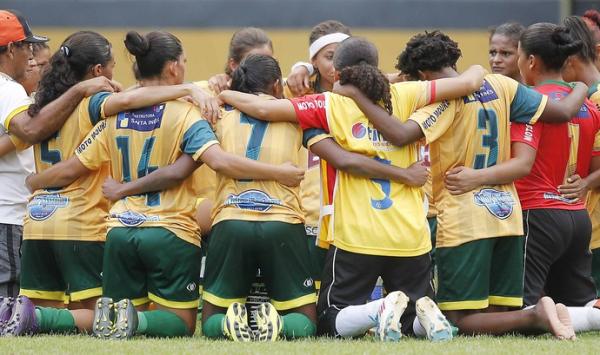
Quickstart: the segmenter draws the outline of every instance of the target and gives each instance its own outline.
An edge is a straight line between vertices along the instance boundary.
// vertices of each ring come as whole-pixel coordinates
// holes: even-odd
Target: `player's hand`
[[[99,92],[118,92],[122,91],[122,87],[120,83],[109,79],[103,76],[99,76],[94,78],[82,81],[75,85],[80,90],[84,97],[88,97],[93,95]]]
[[[453,168],[446,172],[445,181],[446,187],[452,195],[458,195],[466,193],[482,185],[479,180],[479,175],[475,169],[470,168],[463,166],[459,166]]]
[[[562,197],[569,199],[578,199],[582,201],[585,201],[589,189],[586,180],[582,179],[579,175],[575,174],[566,179],[566,183],[558,187],[558,190]]]
[[[349,84],[341,85],[339,81],[335,81],[332,92],[339,95],[345,96],[351,98],[353,98],[360,92],[358,88],[357,88],[353,85]]]
[[[215,124],[220,117],[221,113],[220,105],[221,101],[217,98],[208,93],[195,84],[189,84],[189,97],[193,103],[197,105],[200,109],[204,118],[206,118],[211,124]]]
[[[290,187],[294,187],[299,185],[303,179],[305,171],[295,166],[291,162],[287,162],[280,165],[280,172],[277,181],[282,184]]]
[[[299,65],[289,74],[286,80],[286,84],[292,93],[293,97],[297,97],[302,96],[308,93],[310,89],[310,77],[308,69],[304,65]]]
[[[209,88],[214,91],[215,94],[219,94],[221,91],[228,90],[230,87],[231,83],[231,79],[229,75],[225,74],[221,73],[223,74],[218,74],[211,77],[208,81]]]
[[[115,180],[110,177],[108,177],[105,181],[102,186],[102,192],[105,198],[112,202],[117,201],[121,199],[126,196],[122,196],[121,188],[123,184]]]
[[[429,174],[429,168],[426,166],[424,161],[418,161],[409,166],[406,170],[406,176],[403,182],[407,185],[416,187],[420,187],[424,185],[427,181]]]

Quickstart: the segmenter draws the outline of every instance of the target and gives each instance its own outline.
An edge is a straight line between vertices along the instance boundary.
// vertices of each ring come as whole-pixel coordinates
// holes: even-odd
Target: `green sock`
[[[286,338],[290,339],[297,338],[314,336],[316,332],[316,325],[305,315],[301,313],[290,313],[282,316],[283,322],[283,334]]]
[[[211,316],[202,324],[202,331],[204,336],[208,338],[224,338],[223,326],[223,322],[226,314],[219,313]]]
[[[174,313],[163,310],[155,310],[153,311],[138,312],[138,328],[135,334],[143,334],[156,337],[181,337],[190,335],[184,321]]]
[[[40,333],[71,333],[77,331],[74,318],[70,311],[66,309],[51,308],[45,307],[36,307],[35,314],[38,321]]]

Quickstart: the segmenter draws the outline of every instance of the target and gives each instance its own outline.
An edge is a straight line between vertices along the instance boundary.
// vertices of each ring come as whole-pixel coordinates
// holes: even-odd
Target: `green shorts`
[[[104,242],[73,241],[65,240],[24,240],[22,245],[20,290],[20,294],[35,299],[71,302],[81,301],[102,295],[102,267],[104,247]]]
[[[309,260],[312,272],[311,274],[317,289],[318,289],[320,285],[321,275],[324,268],[327,249],[322,248],[316,245],[316,236],[307,235],[307,241],[309,256]]]
[[[234,302],[245,302],[252,284],[256,278],[257,269],[260,268],[272,304],[279,310],[286,310],[317,302],[312,274],[307,239],[303,225],[278,222],[255,222],[235,220],[226,220],[216,224],[211,231],[210,247],[207,257],[203,300],[224,309]]]
[[[166,307],[181,309],[197,308],[199,304],[199,280],[201,260],[200,248],[178,237],[167,229],[158,227],[146,228],[130,228],[118,227],[110,230],[107,236],[103,273],[103,295],[118,301],[125,298],[131,299],[136,306],[152,301]]]
[[[596,285],[597,293],[598,297],[600,297],[600,248],[597,248],[592,250],[592,276]]]
[[[524,237],[498,237],[488,239],[476,240],[454,247],[436,248],[436,259],[438,279],[437,301],[440,309],[449,311],[454,310],[484,309],[491,305],[513,307],[521,307],[523,303],[524,257]]]

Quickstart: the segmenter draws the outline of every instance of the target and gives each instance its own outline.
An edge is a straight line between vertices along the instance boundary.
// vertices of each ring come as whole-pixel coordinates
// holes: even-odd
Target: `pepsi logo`
[[[364,137],[367,133],[367,129],[364,124],[359,122],[359,123],[354,124],[352,127],[352,134],[355,138],[360,139]]]

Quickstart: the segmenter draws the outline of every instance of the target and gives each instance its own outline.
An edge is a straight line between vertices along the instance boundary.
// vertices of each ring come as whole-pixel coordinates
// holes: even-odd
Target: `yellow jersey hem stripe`
[[[246,298],[236,298],[230,299],[222,298],[212,294],[205,290],[204,289],[203,296],[203,300],[212,304],[213,305],[220,307],[226,308],[230,305],[236,302],[242,303],[246,303]]]
[[[449,311],[459,310],[480,309],[484,309],[488,307],[489,303],[488,298],[483,300],[472,300],[466,301],[444,302],[438,302],[438,306],[440,310]]]
[[[202,146],[192,157],[195,161],[201,160],[200,159],[202,154],[210,147],[216,144],[220,144],[219,141],[215,140],[211,140]]]
[[[147,297],[141,297],[143,298],[139,298],[133,299],[131,300],[134,306],[138,306],[146,304],[150,302],[150,299]]]
[[[548,96],[544,95],[542,97],[542,101],[538,107],[538,109],[534,115],[529,123],[530,125],[536,123],[543,112],[547,104],[548,100]]]
[[[522,307],[523,305],[523,298],[521,297],[516,297],[496,296],[489,296],[489,304],[492,305],[502,306],[517,307]]]
[[[316,293],[310,293],[310,294],[294,299],[286,301],[278,301],[271,299],[271,303],[278,311],[282,310],[287,310],[300,307],[309,304],[316,303],[317,299]]]
[[[70,301],[75,302],[89,299],[95,297],[101,296],[102,294],[102,287],[96,287],[98,288],[93,288],[79,291],[73,292],[69,295]]]
[[[10,132],[9,127],[10,127],[10,123],[13,118],[20,113],[26,111],[29,107],[31,105],[24,105],[16,108],[8,114],[7,118],[5,120],[5,125],[4,123],[7,132]]]
[[[174,301],[165,299],[158,296],[154,294],[149,292],[148,295],[149,299],[155,303],[163,306],[178,309],[187,309],[198,308],[200,302],[199,298],[193,301]]]
[[[29,297],[27,298],[44,300],[57,301],[66,302],[66,296],[64,291],[50,291],[30,290],[21,288],[19,294],[22,295]]]

